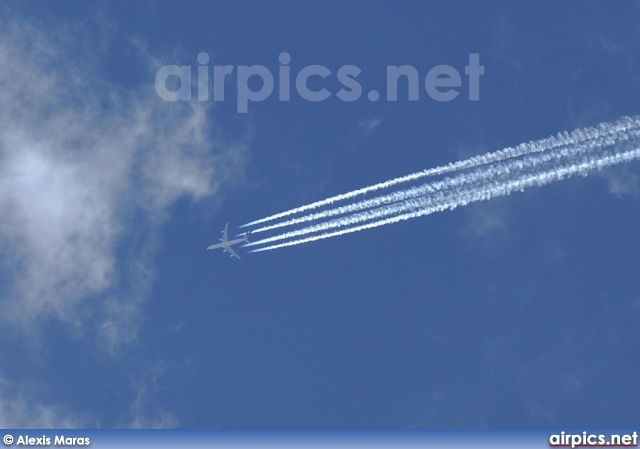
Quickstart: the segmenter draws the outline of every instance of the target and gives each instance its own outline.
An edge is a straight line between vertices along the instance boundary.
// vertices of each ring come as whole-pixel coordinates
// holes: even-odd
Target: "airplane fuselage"
[[[209,249],[226,248],[239,243],[248,241],[244,238],[237,238],[239,239],[230,240],[216,244],[214,244],[206,248]]]
[[[222,238],[220,239],[220,243],[211,245],[206,249],[215,249],[222,248],[224,252],[230,253],[231,257],[235,257],[240,259],[240,257],[231,246],[243,242],[249,243],[249,233],[245,233],[243,238],[240,238],[232,240],[228,240],[228,222],[222,232]]]

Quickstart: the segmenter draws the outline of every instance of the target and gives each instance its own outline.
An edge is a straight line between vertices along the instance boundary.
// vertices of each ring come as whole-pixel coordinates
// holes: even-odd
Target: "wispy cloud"
[[[382,121],[380,118],[370,118],[366,119],[363,119],[358,122],[359,128],[360,126],[361,135],[364,137],[368,136],[371,132],[379,126]]]
[[[23,387],[12,385],[6,381],[0,379],[0,427],[5,428],[80,428],[87,425],[87,418],[83,419],[69,411],[61,407],[32,400],[33,394],[25,394]]]
[[[599,176],[605,179],[608,185],[609,193],[621,198],[626,195],[630,195],[640,199],[640,175],[633,167],[623,166],[615,170],[599,172]]]
[[[171,412],[156,407],[152,407],[148,404],[149,398],[157,387],[158,378],[163,374],[164,368],[161,362],[149,367],[144,376],[139,382],[137,386],[137,395],[131,407],[131,422],[126,426],[129,428],[141,429],[146,428],[160,429],[177,427],[179,423],[177,417]]]
[[[221,184],[240,172],[245,148],[243,144],[226,144],[215,139],[209,109],[202,103],[166,103],[155,94],[153,79],[153,57],[143,54],[139,58],[149,71],[149,82],[135,92],[105,79],[98,68],[102,54],[84,46],[69,28],[48,29],[46,25],[4,18],[0,22],[0,141],[0,253],[4,280],[0,294],[3,317],[23,330],[40,319],[60,319],[79,329],[88,318],[99,321],[100,333],[109,348],[135,337],[136,321],[154,278],[154,254],[158,245],[154,229],[168,217],[170,207],[182,196],[198,200],[214,195]]]

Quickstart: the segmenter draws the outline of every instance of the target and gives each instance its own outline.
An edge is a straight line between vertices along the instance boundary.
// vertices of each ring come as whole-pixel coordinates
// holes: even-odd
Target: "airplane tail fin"
[[[248,243],[250,243],[249,238],[249,236],[250,232],[246,232],[244,235],[244,240]]]

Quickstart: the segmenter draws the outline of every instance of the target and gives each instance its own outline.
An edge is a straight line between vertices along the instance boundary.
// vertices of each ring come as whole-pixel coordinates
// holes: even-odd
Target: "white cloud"
[[[26,398],[34,395],[25,395],[21,392],[15,393],[16,388],[0,378],[0,428],[81,428],[87,424],[87,420],[79,417],[65,409],[53,405],[37,402],[33,402]],[[15,392],[10,395],[9,392]]]
[[[226,145],[214,140],[209,111],[203,103],[166,103],[155,94],[151,56],[146,58],[150,66],[148,83],[136,91],[127,91],[103,78],[99,69],[100,54],[84,46],[76,30],[46,29],[45,24],[0,20],[0,169],[0,259],[3,264],[2,314],[6,320],[27,329],[29,324],[44,319],[60,319],[79,329],[86,318],[99,316],[101,334],[109,348],[135,337],[135,322],[154,278],[153,259],[157,243],[153,229],[168,217],[169,209],[181,196],[197,200],[214,195],[221,184],[241,171],[244,148],[242,144]],[[137,244],[119,252],[118,245],[131,238],[130,228],[135,228]]]
[[[503,236],[507,227],[508,215],[508,206],[503,202],[486,202],[468,210],[469,223],[466,227],[464,234],[473,236],[474,238],[485,237],[485,238],[494,237],[498,235]]]
[[[634,164],[626,164],[620,167],[613,167],[598,173],[599,176],[605,179],[608,185],[609,193],[610,193],[620,198],[626,195],[631,195],[635,197],[640,197],[640,174],[637,173],[637,169]]]
[[[151,395],[157,388],[158,378],[163,374],[164,368],[162,363],[158,363],[149,367],[145,375],[140,381],[137,387],[137,395],[131,407],[131,420],[126,427],[137,429],[146,429],[150,428],[155,429],[176,428],[179,422],[176,416],[171,412],[155,407],[151,407],[148,402]]]
[[[378,118],[371,118],[359,120],[358,124],[362,135],[366,136],[381,124],[382,120]]]

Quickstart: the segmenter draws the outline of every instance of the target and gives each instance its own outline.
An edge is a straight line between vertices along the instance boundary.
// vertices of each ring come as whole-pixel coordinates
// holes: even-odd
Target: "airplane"
[[[243,238],[236,239],[232,240],[228,240],[228,222],[222,232],[222,237],[220,240],[221,243],[211,245],[206,249],[212,249],[223,248],[223,252],[229,252],[231,257],[235,257],[241,259],[239,255],[233,250],[232,246],[238,243],[245,242],[249,243],[249,232],[245,233]]]

